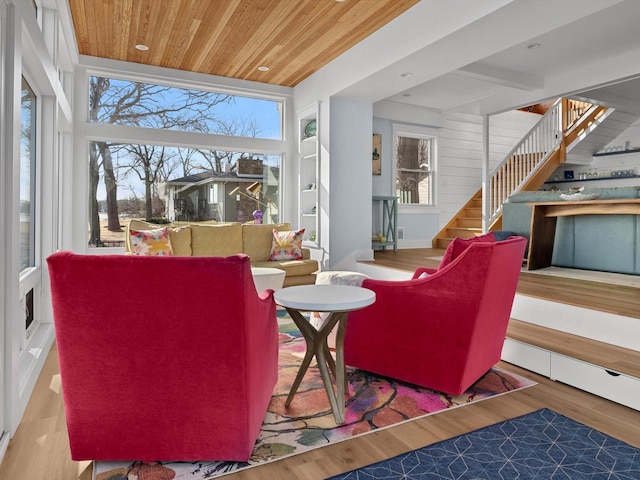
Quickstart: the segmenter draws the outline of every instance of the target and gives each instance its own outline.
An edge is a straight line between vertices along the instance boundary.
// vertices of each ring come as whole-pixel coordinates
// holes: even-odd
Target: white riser
[[[516,365],[544,376],[550,377],[551,367],[550,369],[551,356],[549,351],[507,338],[503,345],[502,354],[501,358],[505,361]]]
[[[633,350],[640,351],[640,319],[598,311],[517,294],[514,300],[511,317],[516,319],[560,331]]]

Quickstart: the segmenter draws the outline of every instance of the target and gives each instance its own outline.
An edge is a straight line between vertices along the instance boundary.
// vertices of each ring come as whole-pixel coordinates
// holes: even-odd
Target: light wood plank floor
[[[430,416],[350,440],[237,473],[223,478],[242,480],[284,479],[304,480],[322,479],[492,424],[546,407],[640,448],[640,412],[614,403],[502,362],[500,366],[535,380],[538,384],[523,390]],[[90,462],[74,462],[70,460],[60,390],[56,351],[54,346],[48,357],[17,433],[12,440],[0,468],[0,480],[87,480],[91,478],[92,466]],[[585,294],[578,284],[548,286],[531,278],[531,289],[551,295],[566,287],[565,297],[572,297],[571,289],[576,289],[575,302],[586,300],[593,292]],[[398,267],[411,271],[418,265],[427,265],[426,261],[412,261],[401,255],[395,255]],[[601,300],[595,301],[600,309],[611,303],[611,308],[618,308],[614,300],[609,301],[610,295],[602,294]],[[638,297],[632,298],[624,309],[637,312]],[[627,292],[622,289],[621,298],[639,291]],[[595,292],[611,288],[600,284]],[[529,275],[538,279],[541,275]]]
[[[615,285],[592,281],[543,275],[526,272],[521,273],[518,285],[518,293],[525,295],[548,299],[557,302],[623,315],[640,319],[640,289],[631,286]],[[412,249],[376,251],[374,255],[375,261],[366,263],[384,267],[413,272],[417,266],[437,267],[444,250],[440,249],[425,248],[421,249]]]

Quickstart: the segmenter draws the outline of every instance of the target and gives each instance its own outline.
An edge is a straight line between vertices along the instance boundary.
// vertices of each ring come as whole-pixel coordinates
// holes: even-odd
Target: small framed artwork
[[[381,145],[381,141],[382,137],[381,134],[373,134],[372,151],[372,175],[381,175],[382,166]]]

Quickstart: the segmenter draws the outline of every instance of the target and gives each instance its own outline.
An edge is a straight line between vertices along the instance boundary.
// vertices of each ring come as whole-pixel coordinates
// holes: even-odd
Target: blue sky
[[[234,104],[227,104],[219,105],[217,109],[223,116],[225,115],[248,118],[253,117],[262,128],[261,138],[276,139],[281,139],[280,116],[278,109],[278,102],[237,96],[236,95]]]

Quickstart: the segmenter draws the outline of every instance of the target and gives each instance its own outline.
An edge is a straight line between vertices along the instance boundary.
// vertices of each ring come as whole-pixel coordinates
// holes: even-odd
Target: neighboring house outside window
[[[399,205],[424,206],[431,206],[435,205],[434,185],[436,150],[436,138],[431,130],[426,128],[404,125],[394,125],[394,184],[393,189],[399,200]]]

